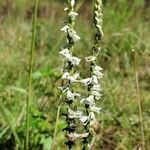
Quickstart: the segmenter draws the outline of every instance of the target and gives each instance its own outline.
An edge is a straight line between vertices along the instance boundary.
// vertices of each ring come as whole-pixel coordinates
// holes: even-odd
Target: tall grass
[[[15,125],[12,123],[14,123],[13,116],[12,118],[11,114],[4,106],[1,102],[0,100],[0,110],[2,111],[0,111],[8,124],[15,138],[17,145],[16,143],[17,147],[18,147],[22,149],[23,148],[19,137],[16,131]]]
[[[32,30],[32,39],[31,46],[30,59],[29,70],[30,68],[29,73],[29,80],[28,91],[28,95],[26,103],[26,131],[25,146],[25,150],[28,150],[29,149],[28,145],[29,147],[29,129],[30,121],[29,119],[30,115],[29,117],[30,113],[30,105],[32,101],[33,97],[32,79],[33,68],[34,62],[35,45],[36,27],[37,23],[36,19],[37,21],[37,12],[38,4],[38,0],[35,0],[34,13],[33,21]]]
[[[142,144],[143,150],[145,150],[145,141],[144,128],[144,124],[143,126],[144,122],[143,123],[144,119],[143,121],[143,115],[141,103],[140,92],[139,81],[138,68],[137,55],[134,49],[132,50],[133,58],[134,68],[135,74],[136,88],[137,101],[139,114],[140,126],[142,140]]]

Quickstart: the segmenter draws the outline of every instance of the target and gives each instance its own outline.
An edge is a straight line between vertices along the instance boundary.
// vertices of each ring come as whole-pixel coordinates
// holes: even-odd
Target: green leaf
[[[52,142],[52,138],[50,137],[45,138],[44,136],[43,136],[40,142],[43,146],[43,150],[50,150],[51,148]]]

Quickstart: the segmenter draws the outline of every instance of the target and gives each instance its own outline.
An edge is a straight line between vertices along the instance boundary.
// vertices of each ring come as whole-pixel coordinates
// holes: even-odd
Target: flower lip
[[[70,1],[71,7],[74,7],[75,3],[75,0],[72,0]]]
[[[76,20],[75,19],[78,15],[78,13],[74,12],[70,12],[68,15],[72,20]]]
[[[85,58],[86,62],[92,62],[96,60],[98,58],[95,56],[89,56]]]
[[[61,31],[67,32],[67,31],[70,27],[67,25],[65,25],[62,29],[61,27]]]
[[[80,80],[80,83],[84,84],[86,86],[90,85],[92,81],[92,79],[91,78],[88,78]]]
[[[78,82],[77,78],[81,77],[79,76],[81,75],[77,72],[73,75],[72,76],[68,73],[70,72],[64,72],[61,78],[63,79],[67,79],[72,83],[74,82]]]

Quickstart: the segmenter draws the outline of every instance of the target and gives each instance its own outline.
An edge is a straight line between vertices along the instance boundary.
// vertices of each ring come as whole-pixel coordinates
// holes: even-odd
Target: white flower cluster
[[[103,36],[102,23],[103,23],[102,16],[103,18],[102,9],[102,0],[96,0],[96,3],[94,9],[94,16],[95,26],[97,29],[101,37]]]
[[[87,87],[89,96],[85,98],[81,99],[81,101],[80,102],[84,104],[87,114],[87,116],[85,116],[80,119],[81,121],[84,125],[89,131],[89,126],[95,127],[98,124],[95,115],[95,113],[100,113],[101,109],[96,106],[96,101],[100,99],[102,94],[101,93],[101,87],[99,81],[103,76],[102,72],[100,71],[104,70],[99,66],[96,63],[99,53],[101,49],[99,45],[99,41],[100,41],[103,35],[102,26],[102,9],[101,11],[102,1],[100,0],[96,0],[96,3],[94,9],[94,23],[97,30],[95,37],[94,45],[92,48],[92,55],[85,58],[86,62],[90,64],[90,77],[80,80],[80,81],[83,85]],[[88,137],[87,136],[86,140],[87,144],[83,144],[85,148],[88,143],[89,148],[91,145],[91,144],[87,142],[88,141]]]
[[[61,30],[67,34],[67,44],[61,50],[59,53],[64,57],[64,66],[62,72],[62,86],[58,88],[62,91],[62,94],[67,105],[67,113],[65,114],[66,118],[67,127],[65,129],[67,132],[66,136],[68,139],[67,146],[68,144],[69,148],[73,145],[75,140],[83,138],[84,140],[89,137],[90,133],[89,132],[89,126],[92,127],[98,124],[95,115],[95,113],[99,114],[101,110],[101,108],[96,107],[96,101],[100,99],[101,97],[101,87],[99,83],[99,80],[104,76],[101,72],[103,69],[99,66],[96,63],[96,62],[100,48],[97,41],[95,42],[94,49],[96,49],[96,51],[92,51],[92,55],[85,58],[86,62],[89,63],[90,67],[90,77],[83,79],[80,76],[79,72],[74,71],[75,67],[79,66],[81,59],[72,55],[72,47],[73,49],[75,43],[80,40],[80,38],[76,32],[73,27],[74,26],[74,22],[76,18],[78,15],[74,10],[75,2],[75,0],[69,0],[69,7],[65,8],[65,10],[68,14],[69,19],[68,22]],[[94,15],[95,26],[97,29],[98,34],[102,37],[103,34],[101,24],[102,26],[102,23],[101,0],[96,0],[96,2],[94,11],[95,17]],[[73,86],[73,85],[77,83],[79,83],[87,87],[88,91],[88,96],[81,96],[80,93],[74,91]],[[84,131],[86,129],[85,133],[75,133],[77,125],[75,125],[76,120],[80,121],[82,126],[83,126]],[[85,107],[85,111],[75,110],[74,103],[75,103],[79,101],[81,105]],[[100,40],[102,38],[97,38]],[[86,115],[83,113],[86,112]]]
[[[94,113],[93,112],[95,112],[99,114],[101,109],[101,108],[96,107],[95,100],[99,100],[100,99],[102,94],[101,93],[101,87],[99,83],[99,79],[101,79],[103,75],[101,72],[102,68],[96,65],[94,65],[95,66],[92,66],[91,76],[88,78],[80,80],[81,83],[85,86],[89,87],[90,91],[89,92],[90,96],[82,99],[81,100],[80,102],[84,104],[89,110],[90,111],[89,116],[87,119],[87,122],[88,120],[91,126],[93,124],[89,121],[91,121],[93,122],[93,118],[95,118],[95,117],[91,117],[91,114],[92,113],[92,116],[94,116]],[[93,63],[95,64],[95,58],[92,62],[92,65]],[[89,119],[91,118],[91,120]],[[94,59],[94,56],[93,57]]]
[[[79,139],[87,137],[90,134],[88,133],[81,133],[79,134],[74,131],[76,131],[76,127],[77,125],[75,124],[76,120],[77,119],[85,124],[85,121],[89,120],[89,117],[85,117],[87,118],[86,120],[82,118],[85,118],[82,111],[75,110],[74,105],[80,98],[81,95],[79,93],[75,92],[74,93],[73,85],[80,82],[80,75],[79,73],[74,71],[75,67],[79,66],[81,59],[80,59],[77,57],[73,56],[72,51],[73,46],[74,48],[74,44],[80,40],[80,38],[77,33],[74,29],[74,22],[76,18],[79,15],[74,11],[75,1],[76,0],[69,0],[68,7],[64,9],[68,14],[68,20],[67,24],[60,30],[67,34],[67,44],[61,50],[59,53],[64,57],[64,66],[62,72],[63,72],[62,75],[61,80],[62,78],[62,86],[58,88],[62,91],[62,97],[64,98],[64,102],[66,102],[67,106],[67,112],[63,114],[66,118],[66,122],[67,126],[64,130],[66,130],[66,136],[68,140],[66,143],[68,146],[70,150],[74,144],[75,139]],[[93,109],[92,107],[91,105],[91,109]],[[84,122],[82,121],[85,120]]]

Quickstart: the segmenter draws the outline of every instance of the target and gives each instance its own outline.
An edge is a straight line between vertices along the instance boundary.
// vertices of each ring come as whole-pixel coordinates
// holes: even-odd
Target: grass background
[[[102,149],[111,150],[115,149],[122,150],[128,150],[139,149],[142,143],[141,139],[140,126],[136,96],[135,79],[132,55],[130,51],[134,48],[138,56],[139,77],[144,123],[144,127],[147,150],[150,149],[150,91],[150,70],[149,66],[150,62],[150,21],[149,10],[144,8],[144,2],[141,0],[136,0],[131,3],[125,0],[118,0],[114,1],[107,1],[103,8],[104,18],[103,28],[105,36],[103,37],[101,56],[100,54],[98,63],[104,68],[104,78],[102,82],[103,92],[103,98],[98,104],[104,109],[98,118],[100,126],[97,130],[97,143],[95,146],[95,150]],[[31,34],[33,6],[33,2],[26,0],[0,0],[0,147],[5,150],[17,149],[17,145],[13,133],[16,133],[22,143],[24,139],[25,121],[25,108],[28,85],[29,58],[31,43]],[[65,15],[63,10],[65,6],[63,1],[46,0],[42,0],[39,5],[38,12],[38,21],[36,37],[36,51],[35,64],[33,76],[34,94],[34,99],[31,107],[30,140],[30,149],[41,150],[41,149],[48,150],[52,142],[58,104],[59,92],[57,88],[60,84],[60,70],[62,61],[58,53],[65,42],[65,36],[59,29],[64,25]],[[79,16],[76,25],[76,30],[81,37],[81,40],[75,48],[75,54],[77,54],[82,58],[89,53],[92,43],[92,35],[93,31],[92,18],[92,1],[79,1]],[[66,149],[64,143],[64,134],[62,130],[65,126],[64,118],[62,116],[59,121],[55,149],[59,150]],[[87,66],[82,61],[81,68],[83,77],[88,73],[86,70]],[[80,142],[76,148],[80,150]]]

